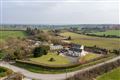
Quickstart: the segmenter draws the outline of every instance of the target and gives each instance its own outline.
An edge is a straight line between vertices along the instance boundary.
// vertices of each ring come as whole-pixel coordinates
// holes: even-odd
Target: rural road
[[[25,76],[25,77],[33,79],[42,80],[62,80],[66,78],[67,77],[69,77],[79,72],[85,71],[96,67],[102,65],[106,63],[112,62],[116,60],[120,59],[120,56],[119,56],[117,57],[116,57],[107,61],[106,61],[102,63],[97,64],[83,69],[72,72],[70,72],[66,74],[67,73],[57,74],[40,74],[31,72],[22,68],[17,67],[9,64],[10,63],[2,62],[1,61],[0,66],[2,66],[10,69],[14,71],[15,72],[19,72]]]

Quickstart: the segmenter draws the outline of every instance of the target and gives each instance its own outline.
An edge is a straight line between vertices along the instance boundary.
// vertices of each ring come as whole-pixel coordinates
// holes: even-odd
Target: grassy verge
[[[117,68],[109,72],[102,75],[98,77],[97,76],[97,80],[120,80],[120,67]]]
[[[50,68],[52,69],[49,68],[49,69],[38,66],[31,65],[23,63],[16,63],[12,65],[14,65],[28,70],[32,72],[38,73],[49,74],[47,73],[51,74],[55,74],[69,72],[79,70],[93,65],[106,61],[116,56],[108,56],[110,57],[99,59],[101,60],[98,60],[84,64],[77,66],[78,67],[69,68],[55,69]]]

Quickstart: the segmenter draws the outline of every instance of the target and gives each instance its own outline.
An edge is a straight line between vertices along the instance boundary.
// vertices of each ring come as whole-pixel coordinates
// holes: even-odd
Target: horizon
[[[120,24],[0,24],[1,25],[59,25],[57,26],[64,25],[120,25]]]

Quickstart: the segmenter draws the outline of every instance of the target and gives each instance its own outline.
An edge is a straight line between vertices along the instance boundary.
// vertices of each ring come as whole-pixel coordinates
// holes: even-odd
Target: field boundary
[[[118,60],[112,61],[107,63],[107,62],[101,65],[96,66],[88,70],[87,70],[80,72],[79,72],[71,77],[70,77],[64,80],[92,80],[98,76],[104,73],[111,71],[111,70],[116,68],[120,66],[120,59],[116,59]]]

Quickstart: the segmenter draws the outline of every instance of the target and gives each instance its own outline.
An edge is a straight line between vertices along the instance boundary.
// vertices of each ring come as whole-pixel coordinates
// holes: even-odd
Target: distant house
[[[61,45],[55,45],[51,44],[50,46],[50,50],[56,50],[63,49],[63,46]]]

